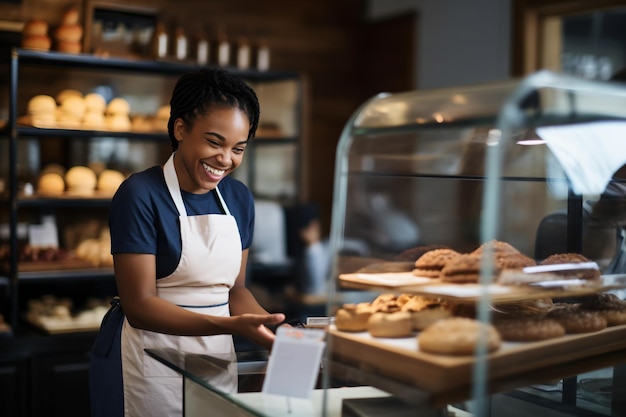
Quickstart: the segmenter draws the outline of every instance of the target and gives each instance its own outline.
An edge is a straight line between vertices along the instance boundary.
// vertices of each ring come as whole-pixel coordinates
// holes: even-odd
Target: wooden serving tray
[[[373,338],[368,332],[352,333],[339,331],[333,325],[328,328],[328,345],[333,359],[341,363],[350,364],[368,373],[381,376],[435,394],[447,392],[471,385],[473,372],[476,359],[472,356],[451,356],[431,354],[419,351],[417,337],[394,339]],[[488,355],[488,380],[494,380],[509,377],[546,367],[583,360],[604,354],[626,349],[626,324],[607,328],[601,331],[591,333],[568,335],[554,339],[536,342],[504,342],[499,350]]]

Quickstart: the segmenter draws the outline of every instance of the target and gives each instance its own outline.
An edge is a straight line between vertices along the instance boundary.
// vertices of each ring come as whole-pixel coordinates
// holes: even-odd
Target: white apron
[[[156,281],[158,296],[187,309],[202,314],[220,316],[229,316],[228,295],[240,270],[242,251],[240,236],[235,219],[230,213],[217,187],[215,188],[225,214],[214,214],[195,216],[187,216],[173,162],[173,153],[163,168],[168,189],[178,209],[181,230],[182,252],[178,266],[172,274]],[[234,354],[232,335],[223,335],[199,337],[167,335],[133,328],[125,318],[122,330],[122,363],[125,417],[182,416],[182,380],[179,374],[146,354],[144,348],[172,348],[185,353],[214,354]],[[231,393],[237,390],[237,365],[233,363],[228,373],[217,376],[211,380],[212,385],[225,392]]]

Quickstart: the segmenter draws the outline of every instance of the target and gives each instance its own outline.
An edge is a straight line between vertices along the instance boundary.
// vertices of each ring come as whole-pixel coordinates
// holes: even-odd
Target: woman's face
[[[181,189],[191,193],[202,194],[214,189],[221,180],[241,164],[244,152],[247,145],[250,125],[247,115],[237,108],[229,107],[211,107],[207,114],[198,116],[191,126],[186,126],[181,118],[176,120],[174,126],[175,136],[178,142],[178,147],[174,161]]]

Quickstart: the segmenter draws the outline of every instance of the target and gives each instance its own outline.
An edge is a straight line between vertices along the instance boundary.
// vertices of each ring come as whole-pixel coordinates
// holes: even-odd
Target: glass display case
[[[626,415],[626,323],[624,245],[625,184],[626,90],[623,85],[583,80],[542,71],[523,80],[452,89],[377,95],[362,105],[345,126],[337,150],[329,280],[325,355],[317,384],[308,399],[268,395],[259,388],[227,395],[211,387],[216,362],[227,368],[236,358],[189,357],[182,352],[153,351],[150,355],[183,375],[186,415],[199,415],[211,408],[242,416],[290,415],[331,416],[492,416],[615,415]],[[455,251],[455,256],[430,259],[431,276],[419,260],[437,251]],[[455,268],[445,269],[459,258],[466,261]],[[303,360],[297,354],[295,358],[268,357],[275,360]],[[514,324],[515,332],[507,332],[506,324]],[[263,381],[264,364],[257,364]],[[544,262],[557,254],[557,263]]]
[[[581,385],[575,375],[620,363],[594,363],[595,358],[624,355],[626,328],[624,320],[577,332],[558,319],[558,309],[571,308],[571,317],[589,313],[602,316],[598,304],[609,299],[624,313],[626,189],[626,88],[620,83],[590,81],[543,71],[520,80],[458,88],[379,95],[364,103],[347,123],[337,147],[332,222],[328,314],[336,319],[328,331],[328,374],[343,375],[403,397],[423,393],[426,404],[471,400],[476,415],[488,415],[490,395],[549,381],[561,395],[556,406],[576,407]],[[415,312],[424,310],[423,304],[445,306],[444,319],[464,318],[496,329],[500,344],[492,346],[491,333],[479,326],[477,341],[465,353],[449,347],[459,340],[437,335],[435,351],[422,335],[428,327],[416,325]],[[557,320],[565,330],[558,336],[512,339],[502,328],[505,317],[515,320],[518,331],[527,335],[529,329]],[[604,385],[603,415],[623,409],[614,380]],[[426,252],[452,250],[457,260],[429,259],[426,266],[416,263]],[[504,246],[525,258],[520,264],[499,251]],[[407,329],[406,320],[412,320],[411,330],[379,331],[379,327]],[[405,307],[408,299],[421,299],[422,306]],[[405,311],[409,313],[390,320],[391,313]],[[534,322],[521,323],[532,314]]]

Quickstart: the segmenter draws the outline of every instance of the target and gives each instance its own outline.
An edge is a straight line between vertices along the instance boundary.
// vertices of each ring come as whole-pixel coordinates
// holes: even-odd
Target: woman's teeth
[[[203,164],[204,169],[208,172],[212,174],[220,176],[224,174],[225,170],[221,170],[215,169],[205,164]]]

